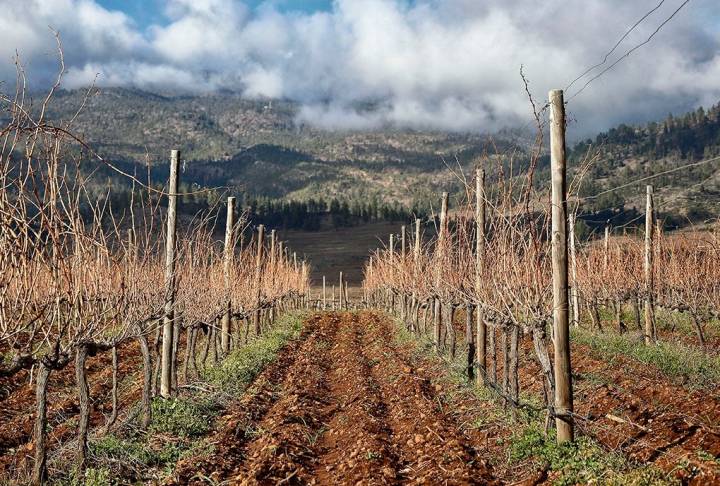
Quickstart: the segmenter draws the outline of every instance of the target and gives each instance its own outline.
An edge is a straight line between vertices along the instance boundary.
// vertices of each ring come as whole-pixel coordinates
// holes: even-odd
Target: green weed
[[[302,328],[303,316],[297,312],[282,317],[270,332],[255,340],[245,346],[230,353],[221,363],[206,370],[203,377],[225,392],[234,395],[240,395],[254,379],[268,364],[274,360],[277,354],[289,341],[298,337]]]
[[[671,344],[660,342],[655,345],[647,346],[639,339],[628,334],[624,335],[609,333],[602,334],[582,329],[574,328],[572,332],[572,338],[574,342],[588,346],[601,358],[610,360],[622,356],[629,357],[642,363],[655,366],[668,377],[681,378],[692,386],[697,387],[706,387],[720,384],[720,356],[709,355],[698,349],[676,343]]]

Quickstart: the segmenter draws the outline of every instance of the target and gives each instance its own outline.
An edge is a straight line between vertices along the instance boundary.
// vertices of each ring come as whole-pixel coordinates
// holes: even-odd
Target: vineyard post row
[[[41,311],[33,321],[12,318],[19,310],[9,306],[3,313],[3,334],[0,339],[8,341],[15,354],[9,363],[0,362],[0,376],[11,376],[23,370],[30,370],[30,379],[35,381],[35,421],[33,431],[33,461],[29,479],[34,485],[48,482],[47,466],[48,442],[48,390],[52,373],[61,370],[73,361],[79,407],[75,464],[80,474],[86,468],[91,407],[87,359],[102,352],[112,351],[112,410],[102,431],[109,432],[118,414],[118,349],[131,341],[138,341],[143,366],[140,428],[148,428],[152,422],[151,401],[153,397],[172,398],[178,394],[178,358],[181,332],[186,332],[183,373],[185,382],[190,381],[189,367],[198,376],[210,353],[214,363],[241,344],[241,321],[245,321],[245,339],[247,343],[251,315],[258,336],[273,325],[276,311],[309,306],[307,263],[299,267],[296,254],[291,262],[284,250],[277,254],[275,237],[271,243],[270,258],[265,257],[264,226],[258,226],[254,272],[247,270],[251,245],[235,259],[235,197],[229,197],[223,253],[216,253],[210,227],[200,225],[192,230],[180,249],[177,223],[180,152],[174,149],[171,153],[164,255],[154,246],[160,243],[147,224],[140,242],[134,218],[126,242],[112,242],[102,230],[97,216],[87,225],[74,223],[81,220],[77,202],[62,214],[49,204],[46,217],[50,229],[70,227],[63,235],[68,242],[48,239],[46,249],[34,240],[34,229],[2,234],[3,247],[16,251],[35,246],[38,251],[8,259],[12,265],[1,269],[9,275],[8,292],[19,292],[1,300],[2,305],[20,305],[19,309],[34,308]],[[12,207],[7,193],[2,193],[2,204],[11,210],[15,222],[29,226],[32,221],[25,212],[24,200],[37,196],[36,192],[27,192],[19,177],[15,197],[21,202]],[[56,188],[45,197],[58,198],[58,187],[73,195],[74,186],[67,186],[55,170],[37,171],[45,175],[45,187]],[[204,333],[205,345],[199,357],[195,346]],[[47,159],[50,168],[60,163],[56,151],[55,158]],[[33,285],[26,281],[26,275],[38,276]],[[46,305],[44,298],[52,299],[53,305]],[[154,344],[148,338],[155,333]],[[236,334],[231,333],[234,321]]]
[[[550,94],[551,118],[551,256],[552,308],[554,363],[550,363],[542,328],[535,324],[531,329],[537,352],[552,396],[548,396],[548,412],[555,418],[558,443],[572,441],[574,436],[571,366],[569,335],[569,281],[567,187],[566,181],[565,114],[562,90],[552,90]],[[497,390],[512,406],[519,406],[518,366],[519,326],[501,322],[494,322],[492,331],[488,333],[488,322],[493,320],[480,305],[472,306],[467,298],[464,305],[466,312],[467,371],[469,378],[473,379],[474,369],[478,369],[476,381]],[[453,297],[433,291],[426,304],[421,303],[416,286],[411,284],[412,290],[409,294],[409,312],[406,292],[389,289],[385,299],[365,289],[366,305],[378,305],[405,318],[410,314],[414,314],[407,324],[411,331],[419,331],[422,320],[424,328],[430,314],[432,322],[431,342],[439,354],[445,336],[449,336],[451,356],[455,354],[455,332],[452,328],[454,310],[460,305],[442,301]],[[486,275],[486,245],[487,237],[485,171],[478,167],[476,173],[474,285],[477,293],[485,284],[484,279],[496,277]],[[446,276],[451,240],[449,233],[448,194],[442,193],[438,231],[435,247],[428,271],[435,289],[443,289],[443,280]],[[419,278],[422,251],[420,229],[421,221],[416,219],[411,266],[413,278]],[[502,390],[497,382],[496,328],[501,330],[501,347],[505,349]],[[396,266],[395,236],[391,233],[385,258],[390,268]],[[366,270],[366,278],[374,275],[383,262],[379,254],[370,257]],[[405,262],[405,227],[401,231],[400,261]],[[487,349],[491,350],[489,371]],[[425,311],[421,320],[419,313],[422,307]],[[475,311],[473,332],[473,307]]]

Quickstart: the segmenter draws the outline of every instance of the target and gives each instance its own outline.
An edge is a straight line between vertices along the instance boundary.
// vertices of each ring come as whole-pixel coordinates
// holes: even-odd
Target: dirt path
[[[320,313],[308,319],[301,339],[285,350],[280,358],[263,372],[255,384],[221,421],[212,459],[205,461],[191,458],[179,464],[175,476],[176,484],[201,483],[204,477],[240,484],[484,484],[494,483],[489,466],[481,460],[451,416],[445,413],[436,391],[423,371],[412,367],[410,357],[393,344],[391,322],[376,313]]]

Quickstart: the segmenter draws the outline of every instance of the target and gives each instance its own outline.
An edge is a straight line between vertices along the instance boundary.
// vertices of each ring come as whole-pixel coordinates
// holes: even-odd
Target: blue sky
[[[118,10],[123,12],[132,17],[139,27],[144,28],[154,24],[166,25],[167,21],[163,13],[164,0],[97,0],[97,3],[110,10]],[[332,0],[272,0],[272,4],[276,6],[280,11],[286,12],[293,11],[309,13],[332,9]],[[271,3],[266,0],[245,0],[244,3],[254,9],[264,3]]]

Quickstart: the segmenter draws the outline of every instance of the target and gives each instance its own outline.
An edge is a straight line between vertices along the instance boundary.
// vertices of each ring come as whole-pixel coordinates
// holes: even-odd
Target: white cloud
[[[491,130],[528,121],[531,115],[518,69],[523,63],[534,95],[541,100],[550,88],[563,87],[585,68],[597,62],[631,24],[656,3],[618,0],[586,0],[575,2],[516,0],[415,0],[336,0],[332,11],[307,14],[278,12],[271,1],[253,12],[240,0],[169,0],[164,4],[168,23],[141,29],[125,14],[104,9],[92,0],[0,0],[0,79],[14,80],[11,58],[17,48],[28,65],[32,79],[48,81],[56,68],[49,25],[61,31],[68,69],[66,87],[84,86],[100,72],[99,83],[154,89],[169,88],[190,91],[237,90],[248,96],[286,97],[304,104],[298,119],[327,128],[366,128],[386,124],[459,130]],[[648,119],[663,115],[669,110],[716,102],[720,97],[720,37],[709,18],[720,19],[720,7],[715,0],[693,1],[648,44],[593,84],[569,104],[579,132],[589,133],[622,121]],[[681,1],[669,1],[627,38],[615,55],[644,40]],[[354,108],[368,101],[381,107],[371,112]],[[578,81],[569,94],[584,84]]]

